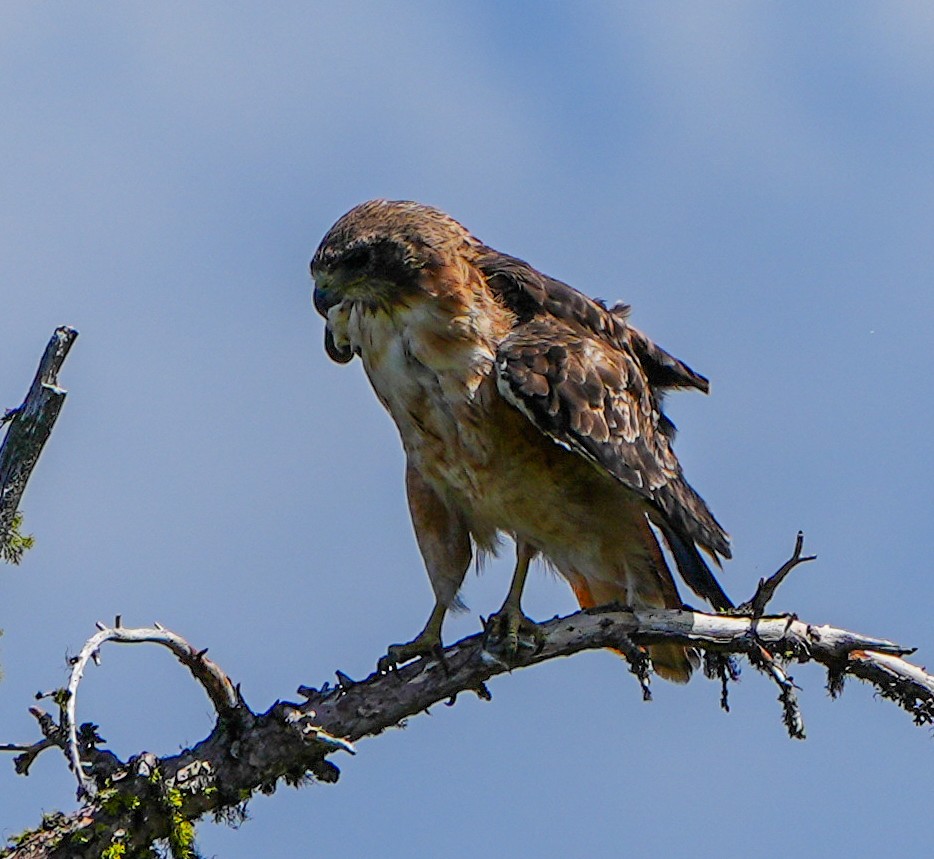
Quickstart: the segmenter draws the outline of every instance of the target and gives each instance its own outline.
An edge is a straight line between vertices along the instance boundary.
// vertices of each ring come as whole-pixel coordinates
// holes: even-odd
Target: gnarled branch
[[[244,706],[237,689],[226,674],[213,662],[206,658],[207,649],[198,651],[180,636],[157,624],[150,628],[123,628],[119,615],[112,628],[98,622],[99,632],[87,641],[78,655],[71,660],[72,668],[69,682],[62,696],[60,730],[65,739],[65,748],[69,764],[78,779],[78,796],[93,796],[96,791],[96,783],[84,773],[75,714],[78,687],[88,661],[100,662],[99,649],[105,642],[128,643],[156,643],[168,648],[190,671],[195,679],[201,683],[220,718],[231,718]]]
[[[832,627],[809,624],[791,616],[742,616],[682,610],[628,610],[612,607],[579,612],[544,623],[544,646],[509,665],[484,649],[483,635],[470,636],[444,649],[442,658],[424,659],[355,683],[339,671],[337,686],[299,687],[303,702],[276,702],[263,714],[252,713],[226,675],[180,637],[159,627],[139,630],[105,627],[85,645],[73,668],[72,691],[62,690],[60,722],[37,710],[44,740],[22,750],[31,758],[47,747],[62,747],[82,778],[94,782],[94,793],[75,814],[46,817],[41,828],[25,834],[0,857],[97,857],[118,842],[128,854],[177,833],[206,812],[233,814],[253,791],[271,792],[281,778],[294,785],[308,778],[335,782],[340,772],[326,757],[337,750],[353,751],[352,742],[376,735],[439,702],[453,703],[459,694],[469,691],[489,700],[486,682],[499,673],[592,649],[615,647],[628,655],[645,689],[644,644],[670,639],[705,651],[707,671],[727,685],[735,675],[731,655],[744,655],[779,684],[785,723],[792,736],[804,736],[788,664],[815,661],[828,669],[828,688],[837,695],[847,674],[872,683],[883,697],[896,701],[921,725],[934,723],[934,677],[903,658],[912,651],[891,641]],[[207,738],[189,750],[159,759],[145,752],[124,762],[97,747],[96,726],[86,725],[72,733],[74,693],[82,668],[105,640],[126,642],[155,641],[170,648],[207,690],[218,712],[218,724]]]

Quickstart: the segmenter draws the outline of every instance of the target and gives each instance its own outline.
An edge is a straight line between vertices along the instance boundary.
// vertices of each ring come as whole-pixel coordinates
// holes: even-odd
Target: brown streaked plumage
[[[670,388],[692,387],[707,392],[708,382],[627,323],[627,306],[609,308],[519,260],[489,248],[442,211],[416,203],[374,200],[351,209],[326,234],[312,261],[315,306],[326,319],[325,343],[328,354],[339,363],[359,356],[376,393],[397,424],[407,458],[406,489],[415,531],[436,597],[436,606],[423,633],[409,644],[392,646],[383,666],[439,647],[444,612],[454,603],[474,550],[493,551],[500,533],[515,539],[519,560],[510,593],[495,621],[508,650],[516,648],[520,632],[535,628],[521,613],[520,600],[529,560],[541,553],[568,581],[583,607],[613,602],[640,607],[681,607],[681,599],[651,525],[661,533],[687,585],[719,610],[732,607],[698,550],[715,559],[731,556],[727,535],[685,479],[671,446],[675,429],[660,409],[662,396]],[[664,644],[650,648],[657,671],[669,679],[686,681],[691,671],[690,655],[680,646]]]

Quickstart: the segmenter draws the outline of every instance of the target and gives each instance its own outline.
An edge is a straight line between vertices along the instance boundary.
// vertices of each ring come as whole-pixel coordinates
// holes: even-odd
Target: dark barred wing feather
[[[660,410],[659,397],[666,387],[694,387],[706,391],[707,381],[626,324],[624,314],[606,308],[559,281],[545,277],[519,260],[499,255],[485,272],[493,291],[516,313],[517,325],[501,344],[497,356],[498,388],[506,400],[521,410],[540,431],[562,446],[586,458],[652,504],[657,512],[650,517],[664,536],[688,585],[720,610],[732,605],[698,551],[698,545],[713,557],[730,557],[729,539],[701,499],[684,480],[679,462],[671,448],[672,427]]]

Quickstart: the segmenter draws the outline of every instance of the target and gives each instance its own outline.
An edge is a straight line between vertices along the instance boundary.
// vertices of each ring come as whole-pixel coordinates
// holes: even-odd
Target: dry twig
[[[802,556],[804,537],[803,532],[799,531],[796,537],[796,542],[792,557],[767,579],[760,579],[755,593],[751,599],[743,603],[736,609],[736,613],[743,614],[748,614],[755,618],[762,616],[767,605],[773,597],[778,587],[782,583],[789,573],[799,565],[815,560],[817,556]]]

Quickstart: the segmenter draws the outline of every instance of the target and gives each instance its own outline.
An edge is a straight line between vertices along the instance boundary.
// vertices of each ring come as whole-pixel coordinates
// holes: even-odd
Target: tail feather
[[[723,611],[733,608],[734,604],[726,594],[701,555],[693,541],[684,539],[667,523],[659,517],[652,522],[659,527],[674,558],[680,573],[686,584],[698,595],[709,601],[716,610]]]
[[[679,683],[688,683],[693,670],[699,666],[699,660],[696,650],[674,642],[662,642],[646,647],[657,675],[670,682]],[[580,576],[568,580],[582,609],[593,608],[598,604],[586,579]],[[615,598],[621,604],[625,605],[628,601],[625,588],[620,586]],[[601,604],[612,602],[615,596],[601,592]],[[626,655],[617,648],[610,648],[617,654]]]
[[[665,642],[649,645],[648,649],[655,672],[664,679],[676,683],[687,683],[694,669],[699,667],[700,661],[696,650],[674,642]]]

